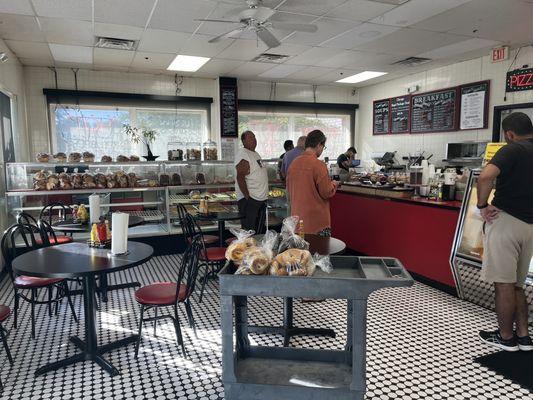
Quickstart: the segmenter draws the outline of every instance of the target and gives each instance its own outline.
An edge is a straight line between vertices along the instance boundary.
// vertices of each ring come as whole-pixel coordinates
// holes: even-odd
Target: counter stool
[[[7,330],[3,327],[2,323],[8,318],[11,312],[10,308],[4,305],[0,305],[0,341],[2,341],[6,354],[10,364],[13,365],[13,361],[12,357],[7,341]],[[0,378],[0,392],[3,388],[3,384]]]

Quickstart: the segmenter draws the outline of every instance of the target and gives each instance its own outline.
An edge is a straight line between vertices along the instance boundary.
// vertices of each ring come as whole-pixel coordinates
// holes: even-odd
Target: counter
[[[439,202],[422,199],[400,198],[391,198],[378,195],[355,193],[352,187],[342,187],[331,200],[332,235],[344,241],[349,248],[368,256],[391,257],[399,259],[407,270],[439,284],[454,288],[455,284],[449,261],[461,204],[460,202]]]

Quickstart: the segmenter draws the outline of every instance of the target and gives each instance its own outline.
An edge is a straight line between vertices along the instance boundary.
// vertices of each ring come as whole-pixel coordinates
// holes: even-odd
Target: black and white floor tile
[[[75,353],[75,348],[67,339],[73,335],[83,336],[83,321],[76,325],[65,303],[61,308],[58,316],[48,317],[46,307],[38,308],[37,339],[30,339],[29,307],[24,303],[20,311],[21,323],[17,330],[12,329],[12,318],[4,324],[11,331],[8,339],[15,361],[10,368],[4,353],[0,351],[0,372],[4,385],[0,398],[7,400],[46,399],[150,399],[215,400],[224,398],[221,374],[218,293],[215,281],[211,283],[203,302],[199,303],[196,293],[193,304],[198,331],[198,340],[186,324],[185,311],[181,310],[181,318],[188,357],[184,358],[176,342],[171,322],[159,321],[156,337],[150,326],[145,326],[139,359],[133,357],[134,345],[110,352],[106,356],[122,373],[113,379],[90,361],[82,363],[36,378],[33,373],[38,366]],[[473,358],[493,352],[478,340],[477,333],[480,328],[494,328],[496,319],[492,312],[418,283],[412,288],[385,289],[374,293],[370,299],[368,313],[367,396],[368,400],[463,399],[490,400],[533,399],[533,394],[474,362]],[[295,300],[295,323],[299,326],[332,327],[338,334],[337,338],[298,337],[291,341],[292,346],[323,348],[342,348],[345,340],[345,301],[328,300],[320,303],[302,303]],[[109,302],[101,306],[98,317],[100,343],[118,339],[136,331],[139,309],[133,297],[133,289],[110,292]],[[170,280],[177,275],[178,256],[160,256],[141,266],[114,275],[112,279],[118,282],[138,281],[142,283]],[[260,298],[252,300],[249,309],[252,324],[280,324],[282,303],[278,298]],[[0,284],[0,303],[12,305],[11,283],[5,279]],[[269,335],[253,335],[251,341],[266,345],[281,345],[281,338]],[[78,315],[82,314],[81,297],[77,296],[75,302]]]

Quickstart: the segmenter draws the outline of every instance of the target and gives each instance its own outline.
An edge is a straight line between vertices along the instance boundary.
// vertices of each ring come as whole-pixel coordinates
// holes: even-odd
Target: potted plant
[[[147,155],[142,157],[149,161],[154,161],[160,156],[154,156],[149,145],[154,142],[158,133],[154,130],[142,128],[134,127],[128,124],[123,124],[124,132],[130,139],[133,143],[137,144],[141,141],[147,148]]]

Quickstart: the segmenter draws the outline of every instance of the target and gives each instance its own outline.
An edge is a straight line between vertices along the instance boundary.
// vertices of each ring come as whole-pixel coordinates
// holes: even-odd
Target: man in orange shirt
[[[331,236],[331,224],[329,200],[336,192],[340,182],[330,180],[326,164],[318,159],[325,148],[326,137],[322,131],[314,130],[308,134],[305,143],[305,151],[291,163],[287,176],[287,187],[291,201],[291,214],[299,216],[303,222],[305,234],[316,234],[327,237]]]

